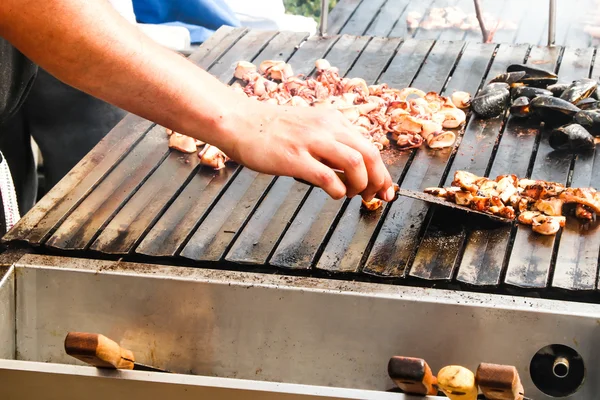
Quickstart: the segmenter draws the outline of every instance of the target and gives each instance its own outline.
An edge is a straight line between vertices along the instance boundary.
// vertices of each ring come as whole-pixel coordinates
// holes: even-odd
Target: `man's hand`
[[[322,188],[333,198],[338,199],[344,196],[352,197],[359,194],[366,200],[370,200],[376,195],[383,200],[392,201],[395,195],[390,175],[383,163],[378,149],[360,134],[350,122],[338,111],[304,107],[290,107],[271,105],[249,100],[246,108],[231,122],[237,132],[226,137],[236,136],[234,140],[222,143],[219,147],[234,160],[252,169],[268,174],[290,176],[302,179]],[[347,187],[336,175],[331,168],[343,170],[347,178]]]

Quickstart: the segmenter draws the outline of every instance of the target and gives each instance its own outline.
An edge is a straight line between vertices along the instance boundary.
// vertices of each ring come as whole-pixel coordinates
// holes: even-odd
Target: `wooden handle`
[[[67,354],[86,363],[100,368],[133,369],[135,361],[133,353],[129,350],[123,348],[118,344],[110,339],[100,334],[73,332],[69,332],[65,340],[65,350]]]
[[[423,359],[415,358],[394,356],[389,360],[388,367],[388,373],[390,377],[394,382],[404,393],[422,395],[436,395],[438,391],[436,385],[436,379],[427,363]]]
[[[478,368],[476,374],[476,381],[487,400],[523,400],[524,393],[524,389],[517,370],[514,366],[502,365],[485,363],[481,363]]]
[[[438,387],[444,394],[452,400],[476,400],[478,393],[474,374],[469,370],[460,366],[448,366],[441,369],[437,375]]]

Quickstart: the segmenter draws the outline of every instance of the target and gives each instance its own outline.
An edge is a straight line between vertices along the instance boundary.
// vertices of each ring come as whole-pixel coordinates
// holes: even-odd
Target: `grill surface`
[[[164,129],[130,114],[3,239],[9,242],[24,242],[44,253],[59,252],[80,256],[246,270],[322,276],[415,285],[593,301],[600,299],[597,282],[600,240],[598,226],[584,226],[572,220],[557,237],[541,237],[526,227],[485,225],[481,220],[465,220],[463,215],[432,208],[420,201],[402,198],[375,212],[362,212],[359,199],[332,200],[321,189],[311,188],[290,178],[267,176],[232,164],[220,172],[198,165],[197,156],[169,150]],[[562,82],[589,76],[597,80],[600,70],[595,49],[554,48],[409,39],[361,37],[346,35],[307,39],[303,34],[250,31],[243,29],[222,28],[190,58],[226,83],[231,81],[236,60],[287,59],[297,73],[312,74],[315,60],[324,56],[346,76],[363,77],[369,83],[383,82],[398,88],[410,86],[450,94],[457,89],[476,93],[482,84],[512,63],[529,63],[557,71]],[[454,149],[403,151],[392,149],[383,154],[393,178],[404,188],[421,190],[429,186],[448,185],[457,169],[493,176],[508,173],[580,186],[600,187],[600,153],[574,157],[553,152],[547,141],[547,135],[533,122],[501,117],[485,121],[470,118]]]
[[[407,17],[410,12],[416,12],[422,15],[421,22],[432,8],[449,7],[458,7],[466,13],[475,13],[473,0],[340,0],[328,16],[328,33],[388,37],[397,37],[422,39],[480,41],[482,37],[479,31],[465,31],[457,29],[409,29],[407,25]],[[549,0],[481,0],[482,11],[502,20],[510,20],[519,26],[514,30],[498,30],[493,37],[494,43],[547,45],[548,36]],[[588,24],[596,27],[600,26],[597,13],[600,5],[596,0],[578,0],[576,1],[558,1],[556,5],[557,14],[556,27],[556,45],[572,47],[585,47],[598,45],[598,39],[592,37],[584,31],[584,26]],[[495,28],[488,25],[487,30]]]

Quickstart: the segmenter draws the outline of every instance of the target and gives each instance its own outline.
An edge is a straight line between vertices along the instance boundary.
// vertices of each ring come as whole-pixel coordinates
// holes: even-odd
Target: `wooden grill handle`
[[[463,367],[453,365],[442,368],[437,375],[438,387],[444,394],[452,400],[477,400],[478,391],[474,374],[469,370]]]
[[[502,365],[486,363],[481,363],[478,368],[476,374],[476,381],[487,400],[523,400],[524,394],[524,389],[517,370],[515,366]]]
[[[66,353],[71,356],[91,365],[101,368],[124,369],[132,370],[134,367],[135,359],[133,353],[129,350],[122,348],[119,344],[103,335],[99,334],[78,332],[69,332],[66,337],[64,344]]]
[[[394,382],[404,393],[422,395],[436,395],[438,392],[436,385],[437,381],[428,364],[423,359],[417,358],[394,356],[389,360],[388,367],[388,373],[390,377]]]

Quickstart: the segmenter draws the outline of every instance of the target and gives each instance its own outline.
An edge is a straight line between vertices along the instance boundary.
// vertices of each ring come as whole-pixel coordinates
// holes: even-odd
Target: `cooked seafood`
[[[554,129],[551,133],[549,139],[549,144],[553,149],[573,152],[583,152],[595,149],[594,137],[582,126],[578,124],[572,124]]]
[[[492,118],[497,117],[507,110],[510,98],[509,85],[506,83],[490,83],[479,92],[471,102],[472,109],[480,118]]]
[[[532,230],[542,235],[554,235],[565,225],[566,218],[563,209],[567,209],[568,205],[574,206],[574,216],[585,221],[594,220],[600,211],[600,194],[594,188],[568,188],[558,183],[527,179],[519,179],[514,175],[502,175],[493,180],[485,177],[481,177],[466,171],[456,171],[451,187],[443,188],[426,188],[425,192],[473,209],[504,217],[510,219],[517,219],[519,223],[532,226]]]
[[[597,87],[597,82],[594,80],[585,78],[587,79],[580,79],[573,82],[566,89],[561,95],[560,98],[564,100],[568,101],[574,104],[578,102],[591,96],[596,91]]]
[[[185,153],[193,153],[197,152],[199,147],[203,147],[198,154],[201,164],[209,166],[217,169],[221,169],[225,167],[225,163],[229,160],[228,156],[216,147],[205,143],[201,141],[185,135],[175,132],[170,129],[166,128],[166,132],[169,137],[169,147]]]
[[[530,115],[530,102],[529,97],[523,96],[515,99],[510,108],[510,112],[512,116],[519,117],[526,117]]]
[[[417,88],[391,89],[386,84],[368,85],[363,78],[341,78],[337,68],[331,66],[327,60],[321,59],[315,62],[316,78],[303,78],[293,75],[291,66],[282,61],[264,60],[257,69],[249,67],[247,62],[241,61],[236,69],[243,71],[241,90],[249,97],[257,100],[280,105],[322,107],[336,109],[352,122],[354,126],[380,150],[390,145],[387,136],[388,132],[401,149],[410,149],[418,147],[425,143],[431,148],[443,148],[452,146],[456,139],[456,134],[446,129],[456,129],[466,122],[466,113],[459,108],[468,108],[470,101],[470,94],[465,92],[456,92],[451,99],[433,92],[427,93]],[[240,91],[236,85],[233,90]],[[260,73],[253,73],[256,69]]]
[[[598,84],[596,80],[585,78],[575,80],[570,83],[558,83],[558,77],[555,73],[529,65],[513,64],[508,67],[505,72],[492,79],[471,102],[473,110],[480,118],[493,118],[503,114],[508,106],[506,95],[506,90],[510,89],[512,100],[510,107],[510,114],[517,118],[535,117],[547,127],[553,129],[550,138],[551,147],[560,150],[580,151],[593,149],[600,141],[589,136],[600,136],[600,101],[598,101]]]
[[[186,153],[193,153],[197,151],[196,139],[171,131],[171,135],[167,132],[169,135],[169,147],[180,151]]]

